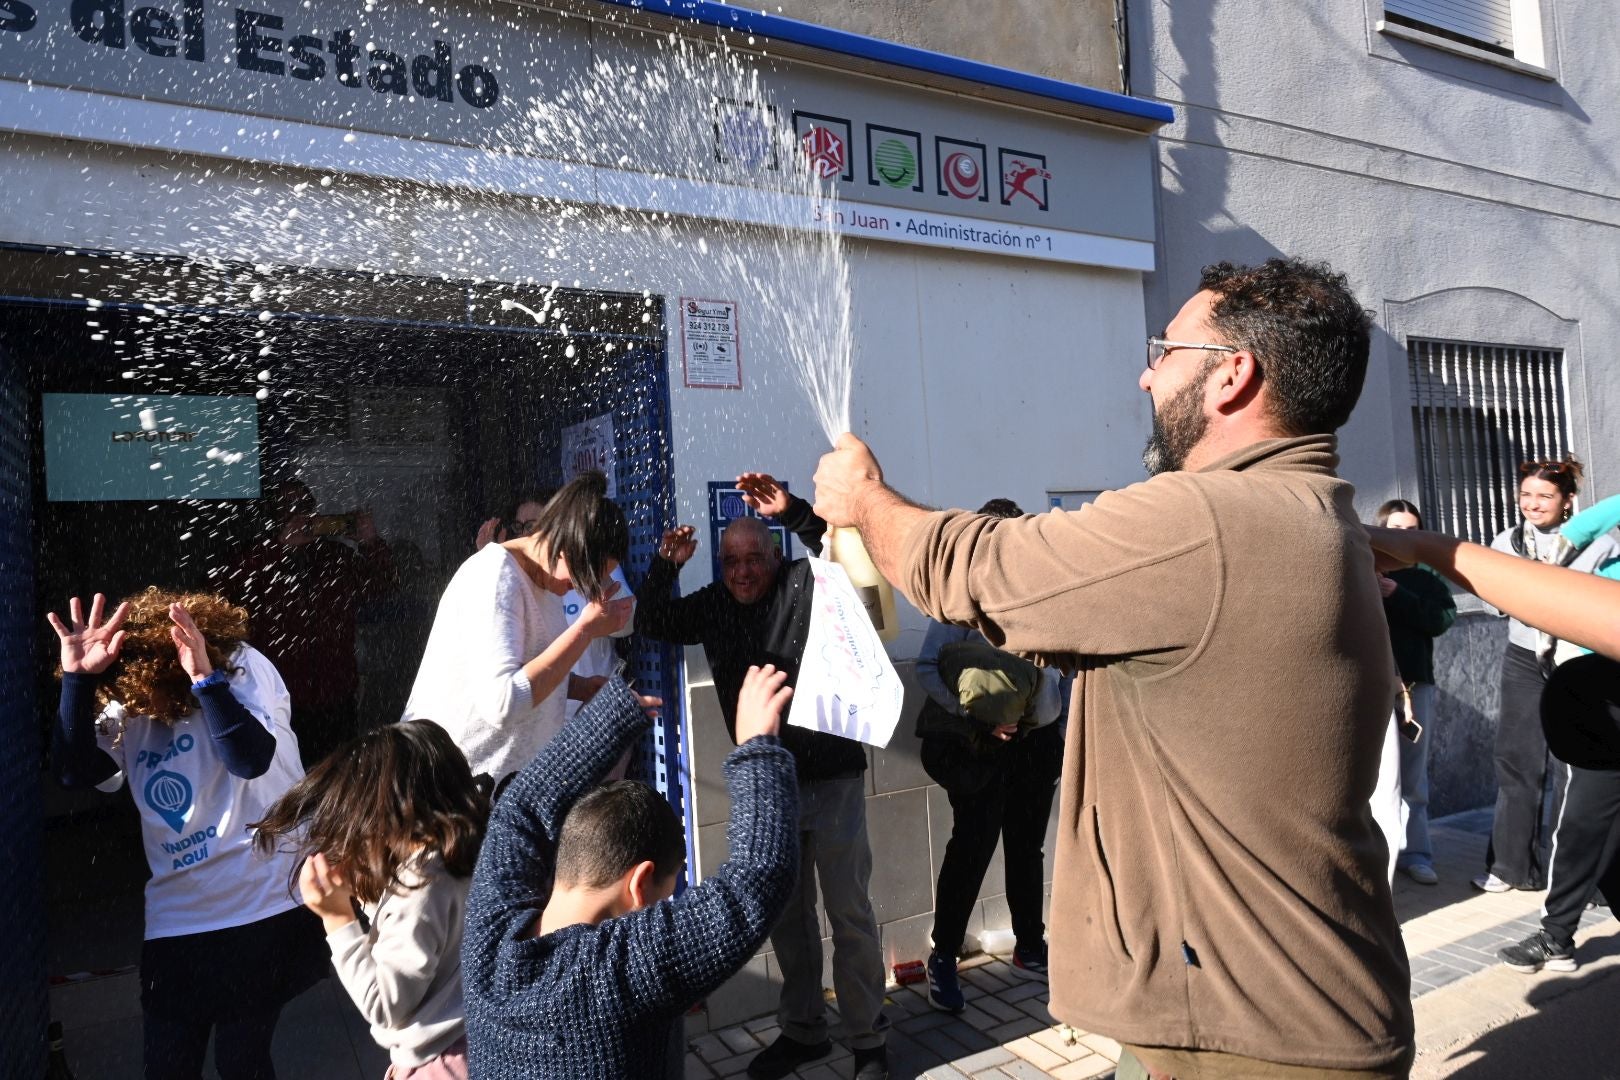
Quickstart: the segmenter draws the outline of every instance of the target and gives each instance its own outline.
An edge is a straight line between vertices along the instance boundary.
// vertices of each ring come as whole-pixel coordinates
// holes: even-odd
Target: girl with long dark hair
[[[486,774],[497,783],[526,764],[564,724],[566,697],[586,698],[595,685],[570,673],[591,641],[621,629],[631,616],[631,600],[619,598],[611,575],[629,544],[624,512],[606,496],[606,478],[592,471],[575,478],[547,502],[528,534],[485,546],[463,563],[445,589],[403,719],[426,717],[440,723],[466,755],[475,774]],[[572,626],[566,619],[561,598],[573,588],[589,601]]]
[[[1495,754],[1498,793],[1486,872],[1472,880],[1475,887],[1494,892],[1516,889],[1541,889],[1545,884],[1541,823],[1545,784],[1548,776],[1547,747],[1540,720],[1539,703],[1548,677],[1564,653],[1557,638],[1517,619],[1511,619],[1501,678],[1501,695]],[[1574,458],[1523,462],[1521,466],[1518,499],[1522,522],[1496,536],[1491,548],[1527,559],[1589,573],[1600,571],[1620,557],[1620,545],[1612,535],[1603,535],[1581,548],[1561,533],[1561,526],[1570,518],[1583,469]]]
[[[254,825],[258,850],[301,859],[296,882],[306,907],[320,917],[340,980],[369,1024],[374,1039],[391,1054],[390,1080],[465,1080],[467,1073],[460,951],[468,891],[490,808],[463,755],[440,725],[418,719],[376,729],[340,747],[283,796]],[[366,916],[364,926],[356,915],[355,901]]]

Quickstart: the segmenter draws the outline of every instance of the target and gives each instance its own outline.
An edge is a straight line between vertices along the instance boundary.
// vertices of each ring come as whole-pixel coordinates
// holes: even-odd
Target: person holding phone
[[[1433,654],[1433,641],[1453,625],[1456,615],[1455,603],[1444,581],[1424,566],[1416,565],[1379,574],[1379,583],[1397,667],[1402,683],[1402,698],[1397,704],[1397,725],[1399,733],[1400,795],[1406,809],[1404,837],[1396,867],[1418,884],[1435,885],[1440,880],[1433,866],[1428,820],[1428,762],[1436,700]],[[1376,516],[1379,526],[1396,529],[1423,529],[1421,514],[1414,503],[1396,498],[1381,505]]]

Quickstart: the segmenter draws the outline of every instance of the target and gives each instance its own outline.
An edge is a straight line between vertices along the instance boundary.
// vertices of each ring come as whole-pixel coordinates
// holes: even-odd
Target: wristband
[[[203,678],[194,682],[191,688],[194,693],[209,687],[227,684],[226,673],[216,668]]]

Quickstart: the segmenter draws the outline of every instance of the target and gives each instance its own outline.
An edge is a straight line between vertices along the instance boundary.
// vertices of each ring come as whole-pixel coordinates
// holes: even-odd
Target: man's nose
[[[1139,377],[1139,388],[1145,392],[1150,392],[1154,374],[1153,370],[1144,365],[1141,373]]]

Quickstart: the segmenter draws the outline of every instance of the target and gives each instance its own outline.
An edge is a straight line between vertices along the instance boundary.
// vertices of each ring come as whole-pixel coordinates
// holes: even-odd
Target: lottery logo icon
[[[873,169],[886,186],[896,188],[911,188],[917,179],[918,164],[912,149],[903,140],[892,138],[880,143],[873,154]]]
[[[982,167],[972,153],[959,151],[946,158],[942,166],[943,182],[950,194],[959,199],[974,199],[979,197],[984,181]]]
[[[804,152],[815,174],[824,180],[841,176],[845,170],[847,159],[846,141],[826,127],[812,126],[800,137]]]
[[[148,806],[153,810],[178,834],[183,830],[187,816],[193,804],[194,793],[190,781],[183,775],[167,770],[155,772],[148,780],[144,789],[144,798]]]

